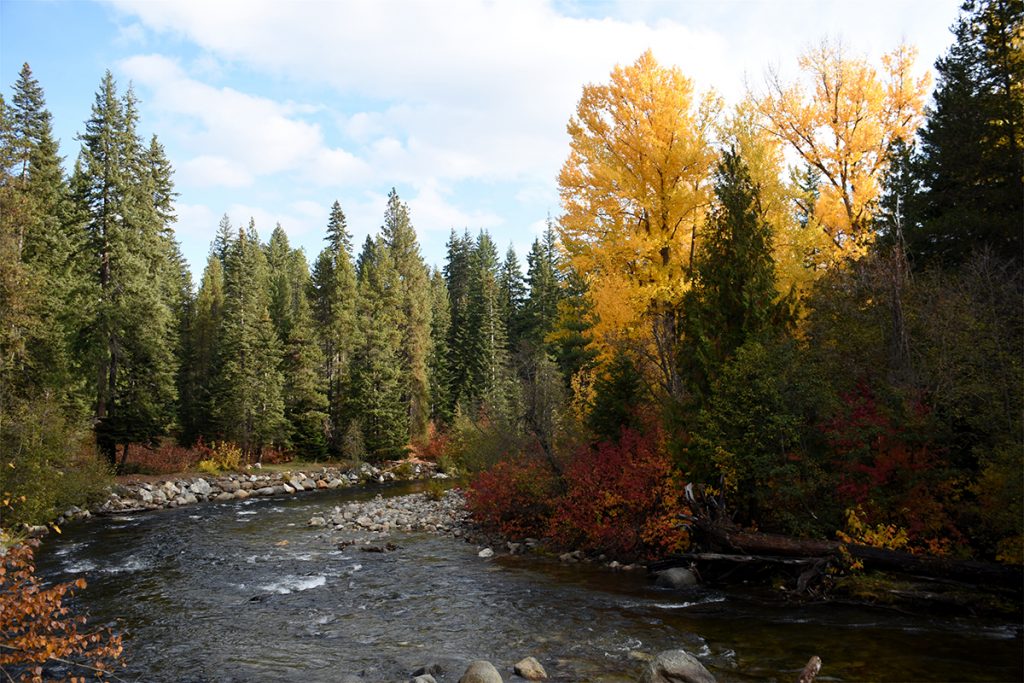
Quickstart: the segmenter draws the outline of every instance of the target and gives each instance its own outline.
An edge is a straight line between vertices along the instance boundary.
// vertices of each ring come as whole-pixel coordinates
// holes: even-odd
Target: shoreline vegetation
[[[364,461],[355,479],[385,477],[384,463],[409,457],[469,476],[465,505],[484,532],[512,543],[541,538],[577,559],[604,556],[621,563],[668,561],[708,578],[757,577],[797,595],[826,595],[845,586],[850,595],[939,595],[953,609],[1021,608],[1018,577],[1024,561],[1024,162],[1024,4],[1019,0],[967,0],[952,23],[953,43],[928,74],[907,44],[882,55],[861,55],[827,39],[805,50],[790,81],[775,72],[731,108],[649,51],[585,87],[567,127],[570,148],[557,180],[562,206],[524,256],[502,251],[487,232],[451,231],[443,265],[426,264],[408,205],[392,187],[379,231],[357,246],[339,201],[326,212],[324,247],[316,256],[291,246],[285,227],[218,223],[203,272],[192,274],[176,239],[174,170],[159,139],[140,132],[142,101],[108,72],[101,79],[74,164],[61,157],[42,87],[25,64],[0,110],[0,552],[16,566],[4,576],[33,581],[18,530],[98,509],[136,510],[350,484],[353,474],[317,465],[303,476],[252,472],[297,456],[315,463]],[[51,629],[53,652],[82,652],[88,642],[61,637],[63,587],[7,609],[33,618],[3,626]],[[940,589],[943,581],[973,573],[977,583],[1018,585],[992,602]],[[175,483],[136,482],[110,496],[111,473],[167,473],[194,468],[203,473]],[[888,562],[912,578],[901,588],[876,581],[871,568]]]

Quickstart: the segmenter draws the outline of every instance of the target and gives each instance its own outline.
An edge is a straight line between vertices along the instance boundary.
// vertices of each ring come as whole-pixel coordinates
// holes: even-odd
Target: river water
[[[698,656],[721,681],[794,681],[806,660],[815,653],[825,661],[819,681],[1020,681],[1024,676],[1021,625],[1003,622],[915,616],[892,610],[836,605],[788,605],[751,592],[698,589],[688,595],[655,589],[643,573],[616,573],[587,565],[566,565],[533,557],[478,558],[477,548],[459,540],[423,534],[392,534],[398,549],[388,553],[361,552],[356,545],[339,550],[324,531],[305,527],[310,515],[341,503],[374,495],[377,491],[344,490],[299,496],[215,503],[79,523],[45,544],[37,557],[40,573],[54,581],[85,577],[89,585],[76,600],[98,623],[112,625],[126,635],[127,680],[196,682],[273,681],[330,682],[352,673],[367,681],[404,681],[418,667],[438,662],[447,672],[438,681],[457,681],[469,660],[490,659],[508,679],[511,665],[526,655],[537,656],[555,681],[635,681],[641,666],[632,654],[681,647]],[[380,490],[385,496],[408,492],[407,486]]]

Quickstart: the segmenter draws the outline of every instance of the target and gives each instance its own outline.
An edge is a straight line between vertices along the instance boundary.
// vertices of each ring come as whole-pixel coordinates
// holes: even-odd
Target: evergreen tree
[[[460,352],[464,357],[466,368],[466,383],[458,396],[471,416],[482,409],[503,417],[510,417],[514,414],[516,400],[514,380],[511,376],[506,333],[502,316],[501,299],[498,281],[499,269],[496,248],[489,235],[481,231],[471,254],[467,298],[465,338]]]
[[[906,235],[912,260],[918,267],[933,259],[947,263],[961,262],[974,250],[986,245],[1002,256],[1020,261],[1023,257],[1021,217],[1024,212],[1024,54],[1020,44],[1024,23],[1024,2],[1020,0],[967,0],[953,29],[956,39],[946,56],[936,62],[938,81],[932,109],[920,134],[920,172],[925,191],[914,207],[915,218],[907,227]]]
[[[503,322],[508,336],[508,348],[514,353],[518,351],[522,334],[523,322],[523,311],[526,301],[527,289],[517,256],[511,244],[506,253],[505,259],[501,266],[498,283]]]
[[[343,440],[348,430],[348,418],[351,359],[358,337],[356,314],[357,298],[357,285],[352,253],[351,236],[348,232],[345,217],[339,204],[336,200],[332,207],[327,228],[327,246],[319,255],[314,265],[309,287],[312,314],[324,364],[323,374],[325,378],[329,420],[329,446],[332,453],[338,456],[342,451]]]
[[[171,426],[176,395],[174,350],[178,333],[171,305],[162,286],[169,268],[160,240],[165,227],[154,203],[154,183],[141,141],[136,134],[137,104],[132,91],[119,99],[112,75],[107,71],[81,138],[82,149],[73,184],[86,224],[90,252],[97,273],[100,295],[94,320],[90,324],[90,348],[96,380],[97,441],[112,463],[118,443],[123,446],[122,464],[131,442],[151,442]]]
[[[428,362],[429,395],[431,400],[430,418],[434,421],[445,425],[450,424],[453,418],[452,403],[450,396],[451,390],[450,356],[448,342],[451,320],[451,309],[446,282],[441,271],[434,269],[431,274],[430,285],[432,311],[431,316],[431,344]]]
[[[407,405],[410,433],[414,440],[425,436],[430,411],[428,371],[428,359],[430,351],[430,323],[431,305],[428,269],[422,258],[414,229],[411,224],[407,205],[401,201],[393,188],[389,194],[382,235],[399,278],[402,314],[401,318],[403,374],[406,386],[403,391],[403,402]]]
[[[403,400],[402,326],[402,295],[399,277],[390,256],[390,250],[380,237],[375,241],[368,236],[358,262],[358,289],[357,323],[361,334],[352,359],[351,384],[351,415],[357,421],[368,455],[376,459],[401,456],[409,438],[407,405]]]
[[[447,255],[444,273],[450,304],[450,322],[448,336],[449,405],[446,411],[453,415],[456,407],[467,391],[469,367],[465,350],[470,332],[468,320],[471,262],[473,250],[473,241],[466,230],[461,237],[452,229],[447,246]]]
[[[218,377],[215,415],[222,433],[240,446],[247,457],[261,456],[263,446],[283,442],[287,434],[287,424],[284,413],[284,380],[281,370],[282,347],[269,312],[270,294],[268,266],[254,226],[251,221],[248,230],[240,230],[228,253],[225,268],[224,315],[219,349],[220,373]]]
[[[543,238],[535,240],[527,257],[528,266],[527,281],[529,288],[529,294],[525,307],[525,325],[524,336],[531,344],[539,346],[544,344],[546,336],[554,329],[558,314],[558,304],[562,294],[561,290],[557,246],[557,238],[552,221],[549,218]]]
[[[567,385],[582,371],[590,368],[597,356],[597,352],[593,347],[593,339],[591,331],[593,324],[593,306],[590,300],[585,279],[574,269],[570,269],[565,277],[562,294],[557,306],[557,318],[553,330],[548,336],[558,366]]]
[[[208,258],[194,306],[194,314],[189,330],[185,367],[187,390],[181,395],[190,399],[182,404],[183,426],[182,441],[187,444],[194,443],[201,435],[209,442],[223,438],[215,419],[217,382],[220,372],[220,341],[224,316],[225,294],[223,262],[212,252]]]
[[[235,236],[235,232],[228,216],[224,214],[219,223],[215,238],[211,246],[211,253],[221,260],[222,266],[225,262]]]
[[[765,218],[758,187],[751,179],[746,164],[735,150],[726,150],[718,167],[715,178],[715,204],[712,209],[704,239],[696,255],[693,287],[684,301],[686,333],[681,352],[692,373],[692,389],[698,397],[705,397],[714,378],[724,362],[749,339],[757,339],[773,330],[783,329],[791,320],[789,298],[778,301],[771,227]]]

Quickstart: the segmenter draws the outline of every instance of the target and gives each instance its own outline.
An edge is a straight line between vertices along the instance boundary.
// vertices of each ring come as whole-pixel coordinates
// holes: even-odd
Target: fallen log
[[[819,558],[840,553],[841,546],[852,557],[860,561],[868,568],[939,579],[949,579],[968,584],[1005,587],[1020,591],[1024,584],[1024,574],[1020,568],[982,562],[921,555],[854,544],[844,544],[834,541],[797,539],[781,535],[746,531],[719,524],[702,523],[699,519],[695,529],[705,544],[712,548],[752,556],[775,556],[799,558]]]

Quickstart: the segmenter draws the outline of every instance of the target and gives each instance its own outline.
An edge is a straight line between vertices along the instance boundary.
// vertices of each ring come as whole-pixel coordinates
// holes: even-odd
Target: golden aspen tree
[[[571,268],[587,277],[590,295],[594,305],[595,340],[607,360],[609,344],[626,341],[652,355],[662,376],[662,385],[673,395],[680,387],[675,367],[675,340],[679,302],[688,286],[694,240],[710,197],[709,177],[716,157],[710,143],[719,102],[713,95],[698,99],[693,84],[678,68],[660,67],[649,50],[628,67],[616,66],[607,84],[585,86],[574,117],[569,121],[570,153],[558,177],[564,211],[558,231]]]
[[[802,159],[821,174],[820,194],[814,206],[815,218],[831,240],[831,261],[860,257],[872,241],[871,216],[891,147],[898,140],[910,141],[921,122],[924,102],[930,82],[930,76],[914,76],[913,69],[916,50],[903,44],[882,58],[883,74],[879,73],[866,59],[847,56],[839,44],[823,42],[800,57],[799,65],[805,81],[786,85],[774,71],[768,77],[768,93],[758,102],[768,130],[792,146]]]

